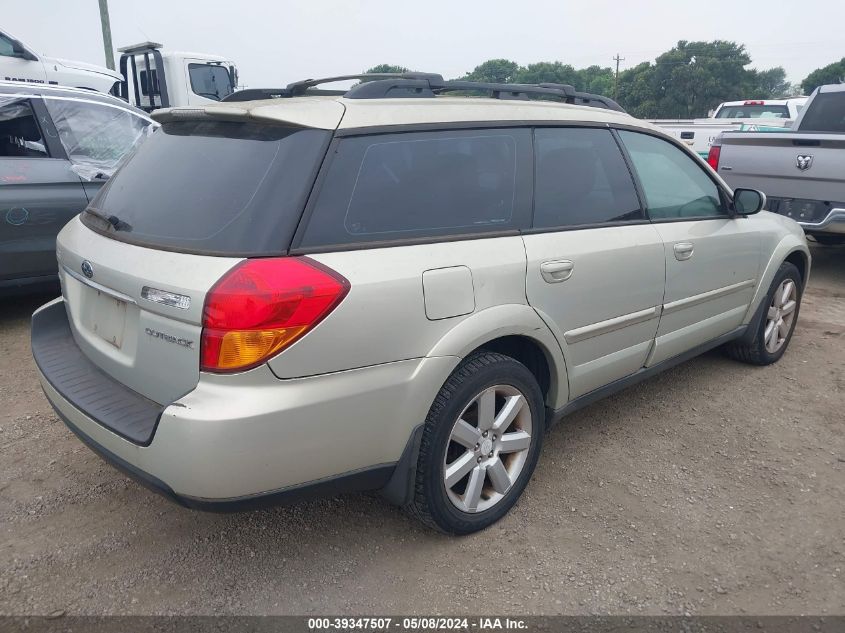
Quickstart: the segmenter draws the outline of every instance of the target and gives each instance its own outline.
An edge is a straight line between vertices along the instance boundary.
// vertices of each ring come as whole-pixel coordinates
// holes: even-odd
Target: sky
[[[463,74],[489,58],[507,58],[524,65],[539,61],[562,61],[578,68],[592,65],[613,66],[616,53],[623,57],[621,69],[652,60],[681,40],[725,39],[745,44],[756,69],[784,66],[789,81],[800,82],[810,71],[845,57],[845,0],[745,0],[741,2],[720,0],[506,0],[424,0],[412,3],[401,0],[250,0],[246,2],[219,2],[215,0],[108,0],[114,48],[149,40],[160,42],[168,49],[221,54],[238,64],[242,85],[255,88],[281,86],[298,79],[360,72],[379,63],[391,63],[452,78]],[[0,0],[0,26],[39,53],[105,65],[97,0]]]

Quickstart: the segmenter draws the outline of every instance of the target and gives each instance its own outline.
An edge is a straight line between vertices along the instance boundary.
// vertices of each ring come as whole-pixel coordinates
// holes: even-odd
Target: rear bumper
[[[161,410],[148,444],[137,443],[102,422],[94,404],[82,400],[43,366],[45,354],[79,353],[65,338],[65,351],[37,343],[40,380],[48,400],[68,427],[91,448],[122,471],[181,505],[199,509],[229,511],[294,501],[304,497],[356,490],[374,490],[384,487],[396,473],[396,464],[404,461],[416,427],[423,422],[435,395],[458,359],[451,357],[418,359],[299,379],[278,380],[266,366],[234,376],[203,375],[195,390]],[[37,311],[33,318],[33,340],[50,338],[50,329],[59,329],[65,309],[60,298]],[[103,373],[104,379],[115,384],[91,385],[106,395],[124,387]]]
[[[798,222],[807,233],[820,233],[845,234],[845,208],[834,208],[829,212],[825,218],[817,222]]]

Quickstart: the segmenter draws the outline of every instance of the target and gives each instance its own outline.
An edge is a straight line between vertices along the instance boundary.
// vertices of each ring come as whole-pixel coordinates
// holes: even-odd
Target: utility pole
[[[108,0],[99,0],[99,7],[102,31],[106,64],[109,69],[114,70],[115,68],[109,16],[108,5]]]
[[[614,82],[614,100],[618,100],[618,84],[619,70],[620,62],[625,60],[625,58],[620,57],[618,52],[614,59],[616,63],[616,68]],[[101,2],[104,1],[106,0],[101,0]]]

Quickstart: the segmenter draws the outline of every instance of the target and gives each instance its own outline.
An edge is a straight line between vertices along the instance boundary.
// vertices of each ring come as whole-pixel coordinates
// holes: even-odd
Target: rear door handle
[[[540,268],[541,275],[547,283],[558,283],[569,279],[572,274],[574,267],[574,262],[567,260],[554,260],[541,263]]]
[[[687,260],[691,258],[694,252],[694,245],[689,242],[681,242],[674,245],[674,250],[675,258],[680,261]]]

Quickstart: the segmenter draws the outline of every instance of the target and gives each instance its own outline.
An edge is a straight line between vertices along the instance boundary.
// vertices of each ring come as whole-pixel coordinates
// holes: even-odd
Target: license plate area
[[[86,293],[88,304],[84,313],[84,326],[89,331],[118,349],[122,349],[126,322],[126,302],[116,298],[96,289],[88,288]]]
[[[828,202],[815,200],[783,198],[773,198],[771,201],[772,210],[779,214],[784,215],[800,222],[818,222],[824,219],[829,212],[831,207]]]

